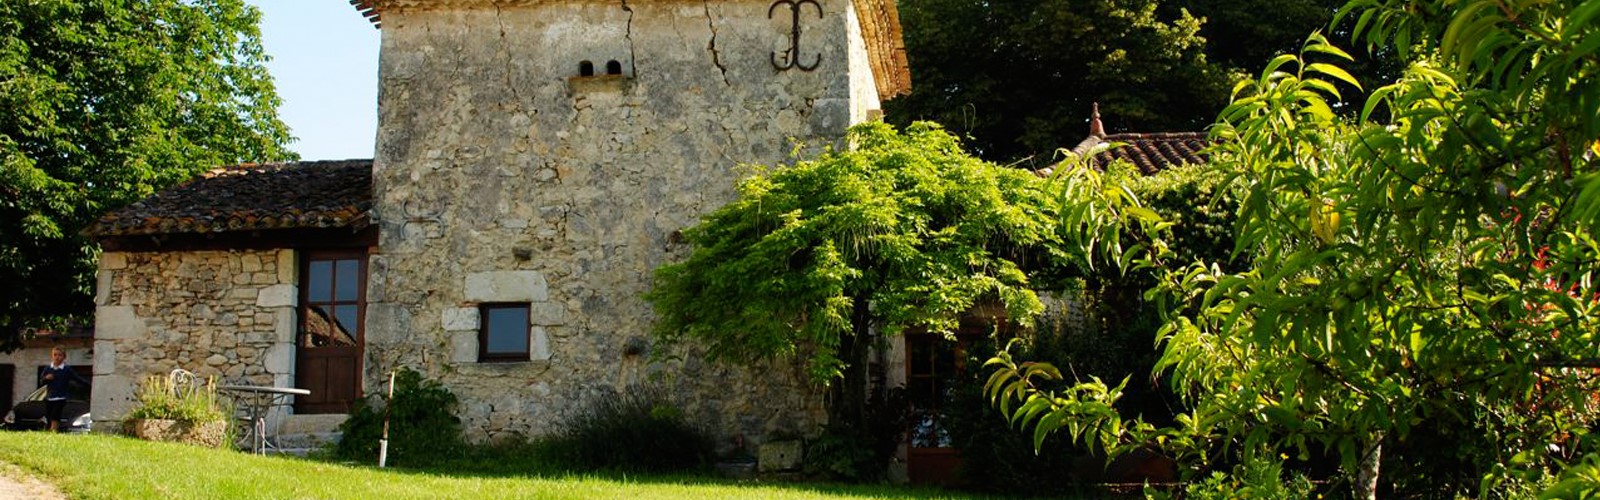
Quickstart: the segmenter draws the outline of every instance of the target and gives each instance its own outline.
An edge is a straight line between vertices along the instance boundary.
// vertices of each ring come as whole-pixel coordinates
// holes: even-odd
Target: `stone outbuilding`
[[[759,444],[766,435],[809,433],[824,419],[820,394],[793,366],[735,367],[708,364],[695,356],[663,361],[651,357],[651,308],[643,299],[654,268],[687,252],[677,233],[731,198],[743,164],[782,164],[795,152],[838,146],[847,126],[876,117],[881,101],[910,89],[894,0],[622,0],[357,0],[357,9],[381,27],[379,126],[373,160],[249,164],[222,168],[106,216],[88,231],[104,245],[98,280],[92,412],[98,422],[122,419],[139,379],[180,367],[230,383],[308,388],[272,425],[309,415],[341,415],[401,367],[419,371],[456,393],[468,439],[487,440],[544,434],[582,403],[644,385],[660,387],[692,418],[715,431],[723,447]]]

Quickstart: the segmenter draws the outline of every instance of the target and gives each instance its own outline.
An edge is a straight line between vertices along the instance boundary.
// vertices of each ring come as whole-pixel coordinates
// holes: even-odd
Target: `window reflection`
[[[345,346],[356,345],[350,329],[343,324],[354,324],[357,313],[355,306],[345,306],[339,307],[320,305],[315,305],[304,309],[309,313],[303,315],[303,319],[301,327],[302,335],[302,345],[306,347]],[[336,310],[348,308],[349,312],[343,315],[350,319],[335,319],[341,315],[329,314],[330,307]]]
[[[304,347],[323,347],[356,346],[361,337],[363,304],[362,285],[364,279],[362,259],[341,255],[333,258],[312,256],[307,263],[302,281],[305,293],[300,311],[299,344]]]

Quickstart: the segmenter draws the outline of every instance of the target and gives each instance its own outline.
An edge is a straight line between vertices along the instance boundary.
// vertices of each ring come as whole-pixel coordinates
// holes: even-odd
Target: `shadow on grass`
[[[537,445],[521,444],[476,449],[461,457],[435,461],[425,465],[410,465],[398,464],[382,469],[376,467],[375,462],[359,463],[322,456],[314,456],[306,459],[402,475],[487,479],[600,480],[630,484],[708,486],[739,488],[770,488],[820,496],[831,495],[854,496],[887,499],[1022,499],[1034,497],[967,491],[935,487],[888,484],[853,484],[830,482],[794,473],[743,479],[720,476],[710,468],[694,469],[668,473],[604,469],[596,470],[564,465],[548,459]],[[1106,492],[1086,490],[1070,496],[1049,498],[1142,498],[1142,495],[1128,496],[1110,495]]]

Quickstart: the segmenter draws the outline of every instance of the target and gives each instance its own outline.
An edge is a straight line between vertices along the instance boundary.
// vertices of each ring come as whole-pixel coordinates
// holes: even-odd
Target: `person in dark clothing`
[[[53,347],[51,351],[51,364],[45,367],[41,367],[39,377],[40,385],[48,387],[46,395],[46,417],[50,431],[54,432],[58,430],[59,425],[66,402],[70,395],[69,389],[72,382],[76,382],[86,387],[91,383],[65,364],[66,353],[59,347]]]

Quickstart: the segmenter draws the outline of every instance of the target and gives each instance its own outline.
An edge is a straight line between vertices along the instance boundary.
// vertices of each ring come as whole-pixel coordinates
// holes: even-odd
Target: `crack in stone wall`
[[[626,25],[625,38],[627,42],[629,54],[629,65],[634,77],[638,74],[637,57],[633,37],[633,24],[635,13],[634,9],[628,5],[627,0],[621,0],[621,8],[628,13]]]
[[[703,3],[704,10],[710,35],[707,48],[711,55],[713,65],[719,70],[724,85],[732,87],[732,84],[728,78],[728,69],[721,59],[717,44],[718,31],[714,21],[714,18],[710,10],[710,0],[705,0]]]
[[[522,106],[522,99],[519,91],[512,78],[513,73],[512,52],[508,38],[501,2],[496,1],[492,3],[495,13],[495,17],[498,28],[499,42],[499,48],[504,72],[502,80],[504,86],[511,95],[512,99],[512,108],[514,113],[526,119],[531,123],[533,118]]]

